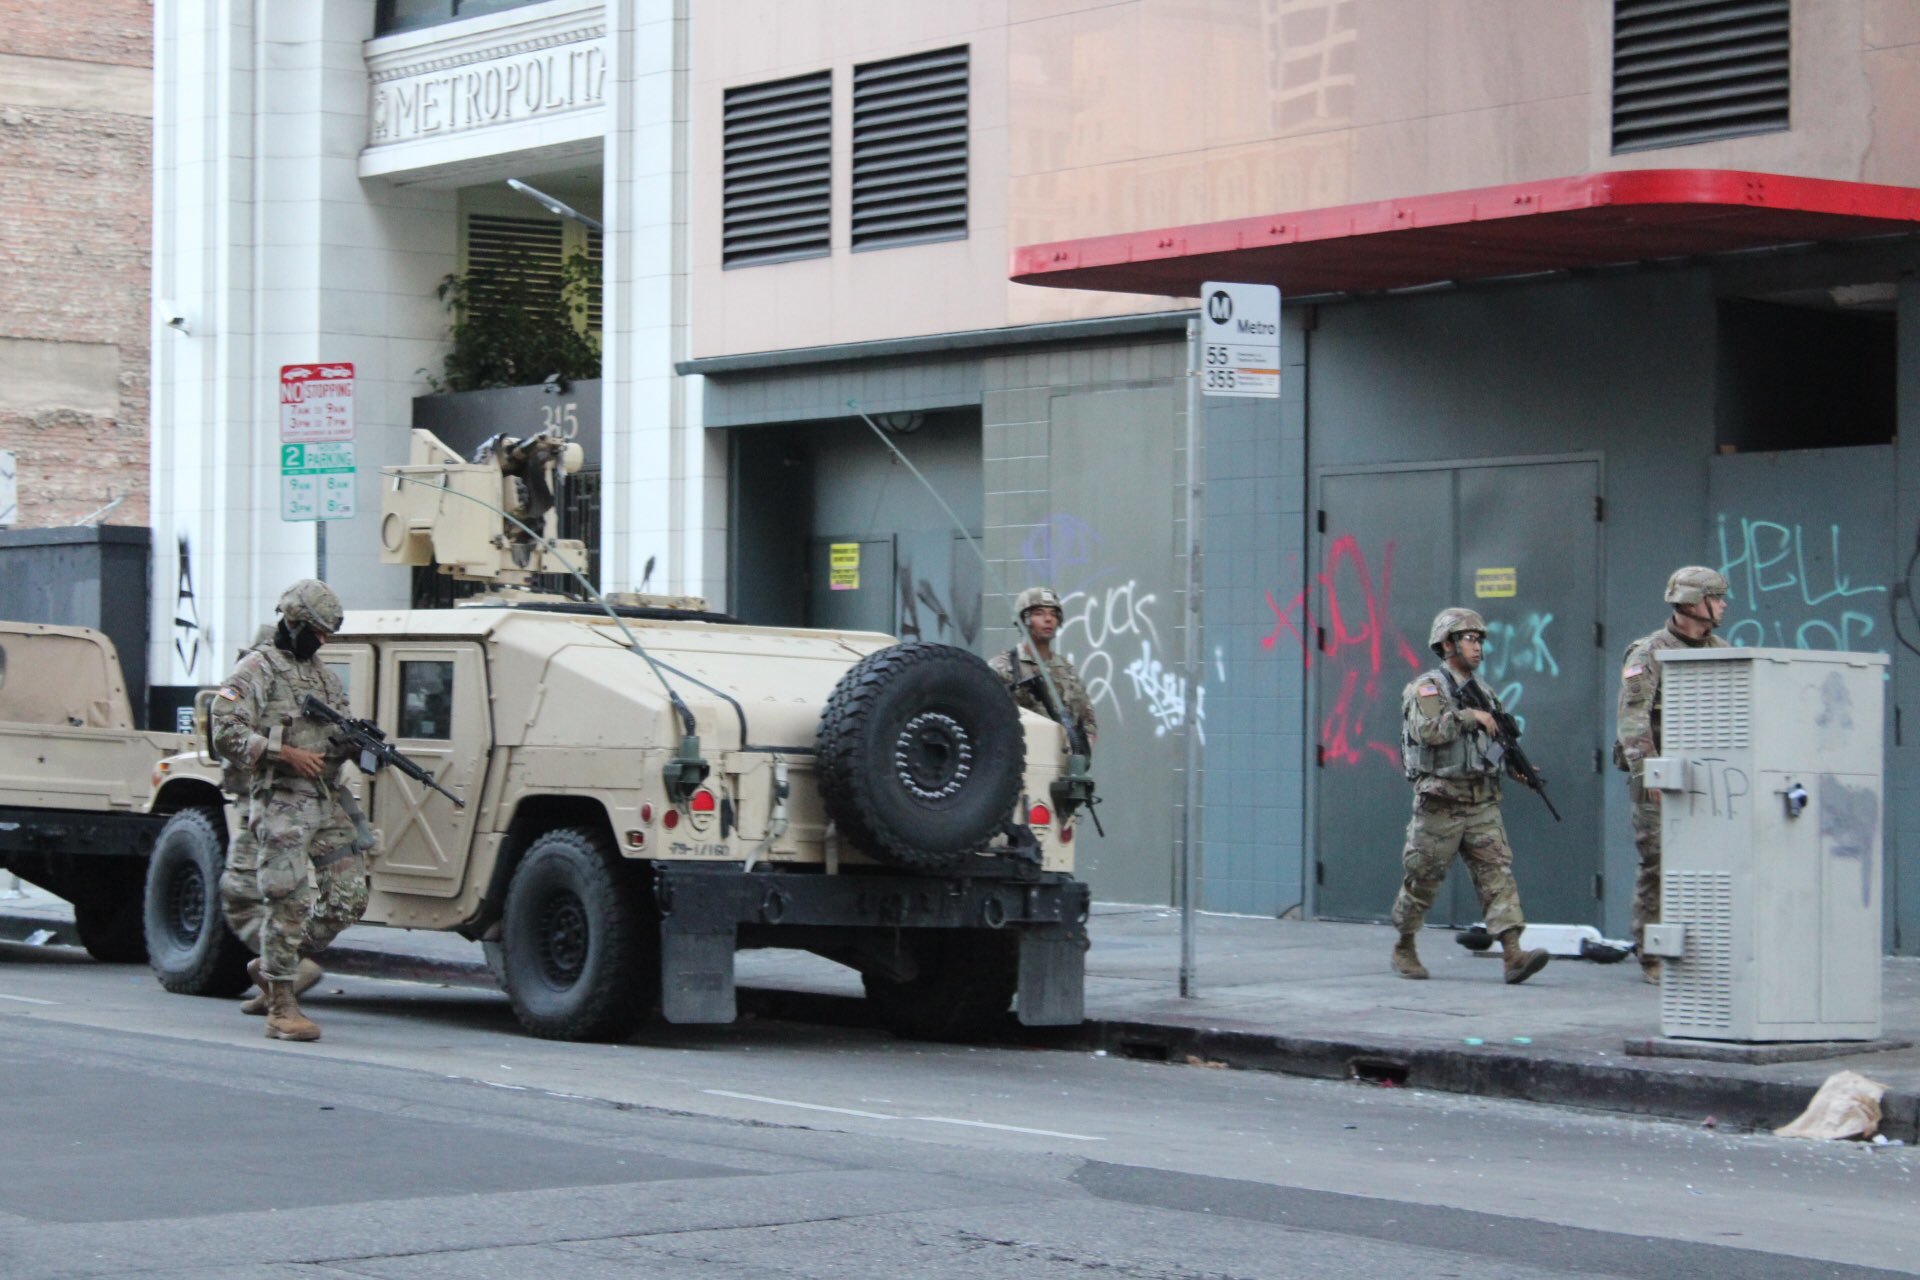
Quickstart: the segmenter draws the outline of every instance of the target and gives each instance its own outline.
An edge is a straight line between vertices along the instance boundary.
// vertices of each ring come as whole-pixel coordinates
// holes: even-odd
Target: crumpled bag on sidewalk
[[[1803,1113],[1790,1123],[1773,1131],[1778,1136],[1818,1139],[1871,1139],[1877,1131],[1881,1120],[1881,1100],[1887,1087],[1854,1071],[1844,1070],[1833,1074],[1822,1084]]]

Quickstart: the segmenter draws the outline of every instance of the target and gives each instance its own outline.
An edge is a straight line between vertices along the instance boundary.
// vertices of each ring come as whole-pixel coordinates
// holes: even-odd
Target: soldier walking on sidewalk
[[[1399,936],[1391,957],[1393,971],[1410,980],[1430,977],[1417,954],[1416,937],[1456,854],[1466,861],[1488,930],[1503,944],[1505,983],[1522,983],[1546,966],[1550,953],[1520,947],[1524,919],[1500,808],[1502,756],[1494,740],[1495,722],[1490,712],[1461,705],[1460,690],[1482,663],[1486,624],[1475,611],[1455,607],[1438,613],[1430,632],[1430,648],[1443,659],[1441,666],[1416,678],[1403,691],[1403,758],[1407,777],[1414,783],[1413,813],[1403,854],[1404,877],[1390,914]],[[1478,684],[1488,706],[1500,705],[1490,689]]]

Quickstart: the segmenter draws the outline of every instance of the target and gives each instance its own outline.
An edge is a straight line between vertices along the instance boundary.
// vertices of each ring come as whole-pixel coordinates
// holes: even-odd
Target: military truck
[[[966,1039],[990,1032],[1013,1005],[1027,1026],[1080,1021],[1088,889],[1071,876],[1078,790],[1061,789],[1062,728],[1016,708],[990,667],[969,651],[875,634],[743,625],[694,599],[630,596],[585,600],[539,591],[540,577],[584,565],[584,547],[555,539],[554,486],[573,458],[552,437],[497,441],[468,463],[426,431],[414,431],[410,465],[387,469],[381,555],[392,565],[429,566],[489,589],[451,609],[351,611],[319,656],[341,675],[353,716],[370,722],[465,806],[389,769],[362,780],[363,802],[384,839],[371,867],[370,924],[453,931],[482,941],[519,1020],[533,1034],[554,1039],[621,1040],[652,1015],[674,1023],[726,1023],[735,1017],[735,951],[778,946],[809,951],[858,970],[881,1021],[905,1036]],[[210,896],[237,807],[221,791],[210,737],[165,764],[153,803],[174,810],[151,857],[146,911],[153,968],[169,990],[220,995],[242,989],[244,956]]]
[[[88,952],[104,961],[139,962],[147,959],[141,903],[147,856],[168,814],[150,809],[157,763],[184,750],[189,740],[181,734],[137,730],[116,649],[104,634],[89,628],[0,621],[0,868],[72,902],[77,932]]]

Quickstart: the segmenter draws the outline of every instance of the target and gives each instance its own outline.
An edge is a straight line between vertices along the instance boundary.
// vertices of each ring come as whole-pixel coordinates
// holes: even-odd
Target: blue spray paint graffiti
[[[1023,584],[1050,583],[1061,597],[1064,616],[1056,644],[1075,664],[1096,711],[1115,726],[1124,725],[1128,707],[1144,707],[1158,737],[1185,725],[1186,679],[1179,668],[1161,658],[1167,647],[1154,619],[1161,606],[1156,595],[1106,557],[1105,541],[1093,526],[1068,513],[1056,513],[1024,539],[1016,565]],[[1207,687],[1204,682],[1195,692],[1195,728],[1204,744]],[[1216,649],[1215,666],[1218,680],[1225,683],[1224,654]]]
[[[1555,615],[1551,613],[1531,612],[1523,616],[1516,622],[1490,617],[1486,619],[1488,630],[1485,658],[1481,670],[1482,677],[1494,686],[1501,701],[1524,730],[1526,717],[1520,709],[1526,690],[1526,675],[1557,680],[1561,670],[1547,635]]]
[[[1721,514],[1717,519],[1720,568],[1732,584],[1731,610],[1735,615],[1723,634],[1734,645],[1830,650],[1885,651],[1885,642],[1877,633],[1877,615],[1888,589],[1886,584],[1856,581],[1844,567],[1842,527],[1837,523],[1809,532],[1802,526]]]

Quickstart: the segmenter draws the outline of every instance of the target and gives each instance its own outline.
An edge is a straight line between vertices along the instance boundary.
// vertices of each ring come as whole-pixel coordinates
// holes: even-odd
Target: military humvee
[[[383,504],[383,558],[487,583],[493,590],[444,610],[348,611],[341,633],[320,652],[346,685],[350,715],[369,720],[464,802],[464,808],[388,768],[358,783],[383,843],[373,862],[369,923],[457,932],[483,942],[520,1021],[532,1034],[557,1039],[623,1039],[652,1014],[678,1024],[732,1021],[736,949],[779,946],[809,951],[857,969],[882,1021],[903,1035],[962,1039],[990,1032],[1018,996],[1018,1019],[1029,1026],[1080,1021],[1088,890],[1072,877],[1073,796],[1052,791],[1063,758],[1060,726],[1017,709],[987,665],[968,651],[874,634],[745,626],[692,600],[629,596],[591,603],[533,592],[534,575],[586,563],[580,544],[553,541],[553,474],[572,459],[551,437],[506,441],[469,464],[424,431],[414,431],[411,465],[389,469]],[[148,946],[158,978],[173,991],[225,995],[245,988],[245,952],[224,926],[213,889],[238,806],[218,791],[220,766],[204,736],[199,751],[167,761],[154,804],[175,811],[153,848],[147,887]]]

